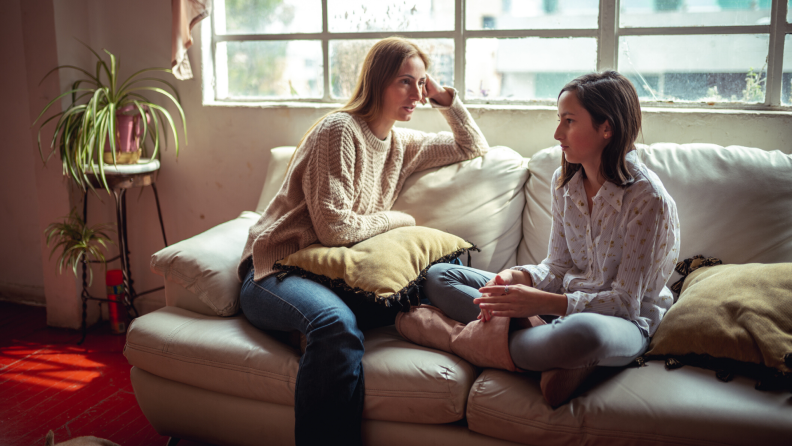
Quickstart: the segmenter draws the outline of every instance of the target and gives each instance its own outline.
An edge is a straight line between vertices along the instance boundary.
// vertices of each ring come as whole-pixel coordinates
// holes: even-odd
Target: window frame
[[[553,100],[522,100],[466,98],[465,77],[465,59],[467,38],[519,38],[528,37],[551,38],[585,37],[597,39],[597,71],[618,68],[619,38],[629,36],[656,36],[762,34],[769,34],[765,96],[764,103],[752,104],[740,102],[685,102],[641,101],[642,107],[727,109],[734,110],[772,110],[787,111],[792,110],[792,105],[783,105],[781,100],[785,35],[792,35],[792,23],[787,23],[787,0],[772,0],[770,25],[658,27],[631,27],[623,28],[619,26],[620,0],[599,0],[598,29],[584,29],[498,30],[465,30],[465,14],[466,0],[455,0],[454,30],[448,31],[352,32],[330,32],[328,21],[328,0],[321,0],[322,12],[322,32],[313,33],[265,34],[215,34],[216,13],[211,13],[209,26],[202,29],[203,51],[204,103],[218,105],[228,104],[273,105],[286,105],[290,103],[317,104],[339,104],[339,99],[331,97],[329,53],[329,41],[334,40],[347,40],[380,39],[394,35],[415,39],[449,38],[454,40],[454,87],[466,104],[481,104],[493,106],[535,105],[555,105]],[[323,96],[319,98],[247,98],[217,99],[217,76],[215,60],[218,43],[233,41],[280,41],[285,40],[319,40],[322,46],[323,80]]]

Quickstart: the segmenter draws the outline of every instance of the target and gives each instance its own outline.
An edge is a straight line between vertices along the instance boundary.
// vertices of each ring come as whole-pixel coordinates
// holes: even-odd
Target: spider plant
[[[186,124],[179,94],[170,83],[160,78],[139,76],[155,71],[171,73],[169,68],[148,68],[138,71],[121,83],[118,78],[119,62],[113,54],[105,50],[110,62],[104,60],[97,52],[84,44],[97,58],[95,74],[76,66],[64,65],[53,68],[42,80],[58,70],[67,68],[79,71],[87,76],[74,82],[69,90],[63,93],[46,105],[34,123],[38,122],[53,104],[59,103],[65,96],[71,96],[72,103],[63,111],[47,119],[41,124],[38,134],[38,148],[44,164],[56,152],[56,144],[62,162],[63,173],[74,180],[84,192],[88,186],[92,188],[89,173],[99,179],[102,186],[109,191],[103,169],[104,163],[102,154],[108,146],[115,164],[119,138],[117,113],[129,109],[140,116],[142,125],[142,141],[148,136],[153,144],[152,159],[158,155],[162,139],[167,144],[167,127],[171,130],[174,136],[177,157],[180,145],[175,123],[170,113],[162,106],[149,101],[141,92],[153,92],[164,96],[174,103],[181,117],[186,145]],[[55,130],[50,146],[51,152],[45,160],[41,142],[41,128],[57,118]],[[173,93],[150,83],[165,84]]]
[[[78,265],[84,262],[92,262],[105,264],[105,257],[102,250],[107,248],[107,243],[113,243],[105,231],[113,231],[111,223],[99,224],[88,228],[74,207],[68,216],[63,217],[63,221],[52,223],[45,228],[46,243],[49,248],[51,240],[55,242],[50,254],[50,260],[58,248],[62,248],[58,261],[58,271],[62,274],[64,266],[71,267],[76,278],[78,274]],[[92,272],[90,268],[86,268],[88,273],[88,284],[92,284]],[[88,260],[89,255],[94,260]]]

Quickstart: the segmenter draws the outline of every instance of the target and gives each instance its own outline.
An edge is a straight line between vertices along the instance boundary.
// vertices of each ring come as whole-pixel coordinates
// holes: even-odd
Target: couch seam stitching
[[[293,381],[290,375],[284,375],[273,372],[262,371],[257,369],[239,366],[225,366],[221,363],[206,360],[189,356],[171,353],[165,354],[158,354],[159,349],[155,349],[127,342],[127,346],[133,350],[137,350],[143,353],[147,353],[168,358],[178,359],[189,363],[202,365],[221,369],[230,370],[261,376],[264,376],[292,383],[296,383],[296,377]]]
[[[164,352],[169,352],[169,348],[172,341],[178,332],[186,326],[204,318],[194,318],[196,319],[191,319],[184,322],[180,324],[172,330],[171,330],[166,339],[163,345],[162,350]]]
[[[690,444],[689,442],[685,443],[686,439],[682,437],[665,436],[656,434],[649,434],[638,432],[634,432],[603,430],[587,426],[582,426],[579,428],[553,425],[548,423],[532,420],[527,420],[473,403],[472,406],[476,406],[477,409],[490,415],[496,415],[515,423],[538,428],[542,428],[549,431],[559,431],[574,434],[584,434],[605,437],[609,436],[613,437],[642,439],[653,438],[659,440],[667,441],[672,440],[681,444]],[[701,445],[719,445],[723,443],[712,442],[705,440],[699,440],[689,439]]]

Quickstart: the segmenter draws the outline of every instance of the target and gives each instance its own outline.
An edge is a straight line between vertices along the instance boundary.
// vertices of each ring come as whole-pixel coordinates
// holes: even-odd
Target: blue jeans
[[[577,313],[552,320],[549,324],[510,332],[509,349],[514,363],[523,370],[542,371],[555,368],[572,369],[596,365],[605,366],[625,366],[646,351],[650,339],[632,322],[622,318],[592,313]],[[478,306],[472,300],[480,296],[478,290],[497,274],[457,265],[437,264],[429,269],[424,291],[429,301],[453,319],[466,323],[476,320],[480,311]]]
[[[300,360],[295,391],[295,439],[297,445],[361,445],[361,420],[364,398],[364,374],[361,360],[364,353],[363,330],[393,323],[398,310],[374,303],[364,302],[350,294],[337,293],[321,284],[295,275],[289,275],[281,282],[274,275],[255,282],[252,267],[242,284],[240,295],[241,309],[248,320],[259,329],[286,331],[298,330],[306,336],[306,349]]]

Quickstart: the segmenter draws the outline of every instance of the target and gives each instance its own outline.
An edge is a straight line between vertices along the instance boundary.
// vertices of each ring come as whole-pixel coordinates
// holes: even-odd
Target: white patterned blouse
[[[563,188],[555,188],[561,169],[555,171],[552,181],[552,226],[547,258],[538,265],[515,266],[511,268],[529,272],[537,289],[566,295],[568,300],[567,315],[582,312],[592,312],[619,317],[632,321],[647,335],[652,336],[663,316],[673,303],[673,297],[669,288],[665,286],[678,259],[680,240],[679,224],[675,202],[665,189],[660,179],[641,162],[634,150],[626,155],[627,166],[635,181],[624,189],[607,181],[592,199],[593,209],[590,217],[582,176],[581,168]]]

